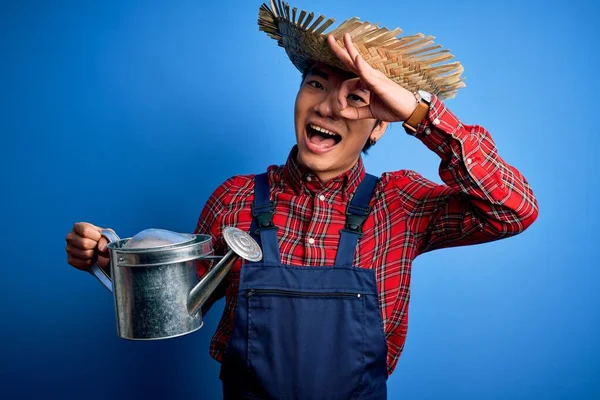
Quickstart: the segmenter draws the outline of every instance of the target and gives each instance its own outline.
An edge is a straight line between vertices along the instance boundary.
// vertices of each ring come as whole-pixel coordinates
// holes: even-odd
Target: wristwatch
[[[417,100],[417,107],[409,117],[403,124],[403,126],[408,132],[413,134],[416,133],[418,124],[424,119],[426,118],[429,111],[431,100],[431,94],[423,90],[420,90],[414,93]]]

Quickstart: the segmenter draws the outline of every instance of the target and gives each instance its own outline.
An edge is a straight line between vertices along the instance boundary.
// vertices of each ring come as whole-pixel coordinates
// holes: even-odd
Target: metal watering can
[[[201,307],[217,288],[239,257],[251,261],[259,261],[262,257],[261,249],[254,239],[246,233],[234,227],[228,227],[223,230],[223,236],[230,250],[224,257],[214,256],[210,236],[178,233],[160,229],[147,229],[130,238],[120,239],[113,230],[105,229],[101,234],[107,238],[110,257],[110,276],[95,263],[89,270],[114,296],[117,325],[119,337],[132,340],[155,340],[171,338],[191,333],[203,326]],[[201,259],[210,260],[219,260],[218,264],[212,267],[199,282],[196,273],[196,262]]]

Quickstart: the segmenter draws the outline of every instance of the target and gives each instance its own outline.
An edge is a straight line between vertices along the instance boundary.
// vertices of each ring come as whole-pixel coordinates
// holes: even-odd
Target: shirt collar
[[[295,145],[290,152],[283,170],[282,177],[291,187],[297,194],[305,194],[310,195],[325,190],[337,192],[341,192],[344,199],[355,191],[365,174],[365,169],[361,156],[353,167],[323,185],[312,171],[304,166],[300,165],[297,161],[297,145]]]

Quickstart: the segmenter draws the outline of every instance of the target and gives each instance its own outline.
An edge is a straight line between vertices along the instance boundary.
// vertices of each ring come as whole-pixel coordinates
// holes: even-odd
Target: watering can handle
[[[112,282],[108,274],[96,263],[89,268],[89,272],[96,277],[101,284],[112,293]],[[100,234],[107,239],[109,243],[120,240],[119,236],[111,229],[103,229]]]

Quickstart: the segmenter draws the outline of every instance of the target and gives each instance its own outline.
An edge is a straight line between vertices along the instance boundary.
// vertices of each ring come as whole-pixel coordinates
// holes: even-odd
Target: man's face
[[[295,126],[298,149],[297,159],[299,163],[309,168],[323,181],[329,180],[343,173],[349,169],[356,163],[365,144],[369,138],[378,139],[384,133],[387,123],[381,123],[375,127],[376,119],[351,120],[341,117],[338,96],[342,83],[346,80],[354,77],[354,75],[323,64],[318,63],[311,67],[298,92],[295,104]],[[348,107],[361,107],[369,104],[370,94],[367,90],[358,90],[348,94]]]

